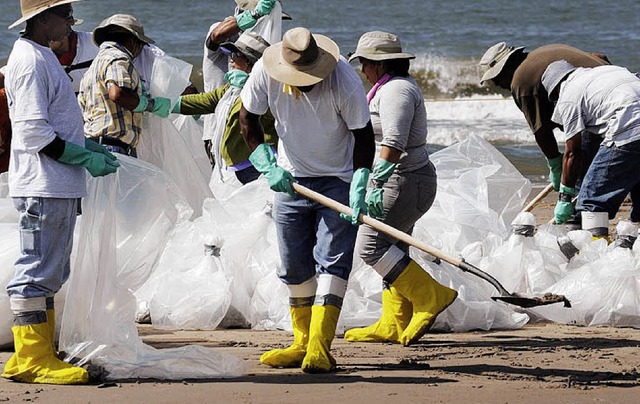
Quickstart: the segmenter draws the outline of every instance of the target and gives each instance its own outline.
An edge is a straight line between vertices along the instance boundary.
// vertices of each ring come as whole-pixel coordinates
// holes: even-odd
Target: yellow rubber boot
[[[435,321],[436,317],[450,305],[456,299],[457,295],[456,291],[438,283],[413,260],[411,261],[397,279],[392,284],[400,293],[412,303],[413,307],[413,314],[410,322],[403,332],[400,337],[400,343],[406,346],[418,341],[425,334]]]
[[[51,343],[52,348],[55,356],[57,354],[57,350],[55,344],[55,309],[47,309],[46,311],[48,332],[48,337]],[[4,372],[6,374],[14,374],[19,372],[17,358],[14,353],[8,360],[5,365]]]
[[[2,377],[25,383],[60,384],[87,384],[89,378],[86,370],[61,361],[54,355],[49,337],[49,331],[47,323],[41,323],[30,325],[16,326],[12,327],[15,349],[15,366],[6,366]]]
[[[379,320],[375,323],[367,327],[361,328],[354,328],[347,331],[344,336],[345,340],[353,342],[387,342],[400,343],[400,336],[411,320],[412,314],[412,305],[409,300],[400,294],[395,287],[391,287],[382,291],[382,314]]]
[[[292,345],[283,349],[275,349],[264,353],[260,358],[260,362],[268,366],[284,368],[301,366],[303,360],[306,354],[309,337],[309,331],[312,314],[312,309],[310,305],[303,307],[291,307],[290,310],[293,328],[294,340]]]
[[[331,344],[334,338],[337,324],[340,312],[340,308],[332,305],[313,305],[311,323],[309,334],[309,342],[306,355],[302,363],[302,371],[306,373],[327,373],[336,369],[336,362],[330,353]]]

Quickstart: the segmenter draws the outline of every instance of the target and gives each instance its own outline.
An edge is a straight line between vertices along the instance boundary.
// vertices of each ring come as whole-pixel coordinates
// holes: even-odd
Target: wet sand
[[[296,369],[273,369],[259,364],[259,356],[270,348],[287,346],[293,338],[288,333],[245,330],[188,331],[160,331],[147,324],[138,327],[145,342],[159,349],[197,344],[232,353],[246,360],[250,366],[249,375],[234,379],[195,381],[122,381],[102,385],[70,386],[28,385],[0,379],[0,401],[50,403],[127,402],[182,403],[332,403],[411,403],[434,402],[459,403],[565,403],[584,402],[635,403],[640,392],[640,331],[627,328],[597,327],[580,327],[536,322],[519,330],[454,333],[429,333],[414,346],[404,347],[392,344],[350,343],[337,336],[332,351],[338,363],[338,372],[326,375],[307,375]],[[551,193],[533,209],[539,225],[551,219],[557,194]],[[619,218],[627,218],[629,206],[625,205],[612,225],[612,231]],[[0,352],[0,362],[4,364],[11,352]],[[535,188],[532,197],[542,189]]]

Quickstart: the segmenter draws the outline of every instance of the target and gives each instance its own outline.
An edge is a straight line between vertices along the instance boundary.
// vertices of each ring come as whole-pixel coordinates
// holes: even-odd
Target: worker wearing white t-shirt
[[[252,153],[249,159],[256,169],[265,175],[271,188],[276,191],[273,213],[282,263],[279,275],[289,290],[294,342],[289,348],[271,350],[262,355],[260,362],[275,367],[301,366],[306,373],[321,373],[333,371],[337,365],[330,351],[351,268],[359,213],[366,213],[365,195],[367,182],[375,151],[375,144],[366,97],[360,78],[346,60],[339,55],[339,47],[330,39],[321,35],[313,35],[305,28],[298,27],[285,33],[283,41],[266,49],[261,60],[256,63],[241,93],[243,108],[240,113],[242,133]],[[349,204],[355,212],[344,221],[339,214],[317,203],[296,195],[292,188],[293,180],[342,204]],[[277,162],[273,150],[265,141],[258,117],[271,109],[279,141]]]
[[[28,383],[73,384],[88,383],[88,374],[85,369],[60,361],[54,348],[55,321],[53,299],[70,275],[70,258],[78,201],[86,192],[85,167],[93,177],[114,173],[119,165],[118,160],[103,147],[85,138],[82,115],[69,79],[52,50],[48,46],[50,42],[61,40],[69,31],[74,22],[71,1],[49,1],[50,8],[22,7],[22,17],[9,28],[26,21],[27,25],[23,36],[16,41],[8,60],[5,82],[13,131],[9,169],[9,194],[20,215],[19,224],[22,249],[14,267],[15,274],[6,287],[14,320],[13,332],[15,353],[5,364],[2,377]]]

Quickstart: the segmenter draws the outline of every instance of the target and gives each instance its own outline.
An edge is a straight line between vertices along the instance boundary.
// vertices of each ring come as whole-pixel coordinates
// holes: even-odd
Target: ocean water
[[[542,0],[535,2],[528,0],[451,0],[447,1],[417,0],[392,1],[374,0],[360,1],[326,0],[317,1],[283,0],[283,7],[295,20],[283,22],[283,31],[301,25],[330,37],[337,42],[344,56],[354,50],[359,36],[365,31],[382,30],[399,34],[405,50],[417,55],[411,67],[429,72],[429,91],[425,95],[429,119],[429,141],[435,149],[448,145],[471,134],[477,134],[492,142],[534,182],[544,181],[544,162],[520,113],[510,99],[505,99],[503,94],[490,94],[478,84],[480,72],[476,64],[486,49],[497,41],[505,41],[532,49],[548,43],[565,43],[585,50],[605,53],[612,62],[635,71],[640,70],[640,53],[637,46],[640,38],[640,3],[636,0],[619,0],[606,2],[597,0],[563,1]],[[76,29],[90,31],[103,19],[115,13],[131,13],[143,22],[146,31],[165,52],[194,64],[193,82],[199,84],[203,41],[209,26],[232,13],[235,3],[231,0],[112,0],[106,1],[90,0],[74,4],[75,15],[85,22]],[[2,0],[3,12],[0,16],[0,27],[6,27],[20,17],[19,0]],[[20,29],[5,30],[0,36],[0,64],[4,64]]]

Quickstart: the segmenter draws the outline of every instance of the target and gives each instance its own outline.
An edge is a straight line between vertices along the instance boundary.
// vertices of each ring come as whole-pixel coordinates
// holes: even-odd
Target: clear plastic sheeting
[[[169,379],[231,377],[243,374],[246,370],[245,364],[238,358],[214,350],[196,346],[187,346],[175,349],[158,350],[143,343],[139,337],[134,319],[136,304],[131,285],[145,281],[149,271],[143,266],[121,267],[123,252],[130,257],[125,262],[138,262],[153,265],[176,224],[185,221],[190,214],[178,189],[167,176],[152,165],[125,156],[120,158],[121,167],[115,175],[88,179],[88,192],[79,231],[78,253],[69,283],[68,303],[65,308],[60,346],[67,354],[66,360],[78,360],[80,365],[88,362],[103,367],[109,379],[146,378]],[[122,237],[128,229],[132,236]],[[122,246],[134,245],[123,251]]]
[[[15,262],[19,256],[20,252],[20,237],[17,219],[14,223],[0,223],[0,268],[3,268],[0,272],[0,285],[2,285],[0,292],[0,347],[7,347],[13,345],[13,336],[11,330],[13,323],[13,315],[10,309],[9,300],[5,287],[12,278],[14,273],[13,268]],[[2,201],[12,201],[9,199],[3,199]]]
[[[201,166],[203,147],[194,147],[194,142],[202,137],[201,126],[197,125],[183,124],[180,131],[174,125],[170,119],[166,119],[150,114],[145,114],[144,121],[144,128],[138,148],[138,157],[142,160],[152,163],[163,171],[178,185],[194,212],[194,217],[200,216],[203,201],[212,196],[209,186],[210,168],[208,171]]]
[[[179,97],[190,82],[189,79],[193,66],[186,62],[165,54],[155,56],[148,90],[153,97],[161,97],[170,98],[172,107],[175,105]]]

